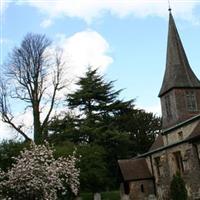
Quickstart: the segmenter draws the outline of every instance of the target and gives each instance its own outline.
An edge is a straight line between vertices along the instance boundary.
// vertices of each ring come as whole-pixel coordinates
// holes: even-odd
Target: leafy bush
[[[182,178],[178,172],[177,174],[173,176],[173,178],[171,182],[170,188],[171,196],[172,200],[187,200],[187,191],[186,189],[184,180]]]
[[[0,168],[5,171],[9,169],[12,165],[15,160],[14,161],[13,157],[17,157],[20,153],[21,150],[23,150],[23,148],[28,147],[28,143],[22,142],[11,140],[5,140],[0,143]]]
[[[56,160],[53,155],[54,149],[47,143],[43,145],[39,145],[31,144],[30,149],[24,149],[16,159],[15,157],[16,163],[13,164],[11,169],[6,172],[0,171],[0,195],[4,198],[19,200],[29,199],[30,200],[42,199],[55,200],[69,194],[77,195],[79,186],[79,175],[80,171],[76,167],[77,159],[74,154],[66,158],[61,157]]]

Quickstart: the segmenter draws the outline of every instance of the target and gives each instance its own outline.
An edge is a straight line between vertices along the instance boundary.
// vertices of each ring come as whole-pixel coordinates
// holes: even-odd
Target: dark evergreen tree
[[[138,153],[142,153],[147,150],[153,142],[156,135],[160,128],[160,119],[151,113],[147,113],[143,110],[135,109],[133,100],[129,101],[124,101],[119,99],[120,90],[116,91],[113,88],[113,81],[105,82],[104,77],[98,74],[97,70],[92,70],[90,67],[83,78],[82,76],[78,82],[77,81],[78,89],[73,93],[68,95],[67,100],[70,110],[70,115],[68,112],[62,120],[56,118],[51,124],[51,132],[53,133],[50,138],[54,141],[59,142],[59,141],[68,140],[79,146],[86,145],[94,145],[101,146],[107,154],[103,158],[103,162],[108,163],[107,168],[107,179],[108,177],[107,187],[111,187],[116,186],[117,180],[117,160],[132,157]],[[76,115],[71,114],[78,110]],[[88,177],[87,174],[81,177]],[[88,151],[92,149],[89,147]],[[94,185],[89,183],[88,183],[88,185]]]
[[[173,176],[173,178],[171,182],[170,188],[171,196],[172,200],[187,200],[187,191],[186,189],[184,180],[182,178],[178,172],[177,174]]]
[[[5,140],[0,143],[0,168],[5,171],[7,171],[10,167],[11,169],[12,164],[15,162],[14,157],[17,157],[20,153],[21,150],[26,147],[26,149],[29,145],[29,143],[27,142],[22,142],[10,140],[7,141]]]
[[[85,76],[80,78],[80,80],[76,84],[80,87],[79,88],[75,93],[69,94],[68,98],[69,106],[72,108],[76,108],[78,107],[80,111],[84,111],[85,115],[89,116],[96,113],[97,112],[98,114],[104,110],[108,110],[107,106],[110,104],[114,105],[113,104],[114,100],[115,102],[121,90],[115,91],[113,89],[113,81],[111,81],[107,83],[104,81],[104,77],[98,74],[96,69],[94,70],[90,69],[89,67],[87,72]]]
[[[146,112],[144,110],[131,108],[127,111],[125,115],[122,116],[118,119],[119,123],[124,124],[120,128],[125,131],[129,133],[131,146],[130,153],[131,155],[144,153],[149,150],[149,149],[153,143],[156,137],[159,133],[161,129],[161,118],[152,113]]]
[[[77,124],[79,120],[71,113],[69,112],[64,114],[64,117],[59,116],[55,116],[50,123],[48,128],[49,132],[49,136],[48,140],[56,144],[61,144],[61,146],[64,141],[69,141],[75,144],[78,144],[81,139],[80,139],[81,137],[79,129],[77,128]]]
[[[105,191],[109,181],[108,176],[108,163],[105,162],[105,159],[106,153],[103,147],[98,145],[89,144],[86,145],[80,145],[77,150],[77,151],[81,156],[80,162],[80,166],[79,166],[81,170],[80,173],[80,184],[81,191],[93,192],[93,193]]]
[[[101,138],[101,134],[108,130],[116,130],[116,123],[115,116],[121,112],[121,110],[125,109],[130,106],[131,106],[133,101],[128,101],[124,102],[124,101],[118,99],[121,91],[122,90],[114,91],[113,86],[113,80],[107,83],[104,79],[104,77],[98,74],[97,70],[92,70],[90,67],[86,73],[85,77],[81,77],[77,84],[79,88],[75,93],[69,94],[67,99],[69,107],[73,109],[74,108],[78,108],[79,112],[78,116],[79,122],[78,121],[79,126],[78,130],[82,137],[80,137],[80,142],[84,142],[88,143],[95,142]]]

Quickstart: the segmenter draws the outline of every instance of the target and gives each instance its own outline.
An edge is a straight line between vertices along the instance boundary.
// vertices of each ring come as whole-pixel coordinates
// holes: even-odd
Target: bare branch
[[[20,126],[18,127],[12,122],[13,118],[13,116],[10,111],[9,107],[7,90],[5,83],[2,81],[0,81],[0,114],[1,112],[2,121],[8,124],[18,132],[26,139],[24,140],[32,140],[22,131]]]
[[[7,71],[6,75],[11,83],[11,89],[12,91],[9,95],[10,98],[14,98],[18,99],[32,107],[32,111],[34,132],[34,138],[35,142],[42,142],[45,130],[46,128],[55,103],[57,91],[61,90],[64,87],[61,83],[62,68],[64,64],[62,61],[62,54],[58,53],[55,55],[49,54],[51,51],[50,47],[51,43],[46,37],[45,35],[31,34],[27,34],[19,47],[14,48],[5,67]],[[26,134],[21,130],[21,127],[19,127],[14,124],[12,115],[8,111],[8,107],[5,100],[8,95],[7,93],[5,99],[2,93],[1,100],[1,111],[3,118],[4,122],[9,124],[22,135],[26,138]],[[49,102],[48,104],[49,108],[42,124],[41,117],[42,107],[45,101]],[[49,77],[53,69],[53,88],[49,83]],[[52,88],[51,92],[48,91]]]
[[[13,128],[25,138],[25,140],[30,141],[32,140],[20,129],[23,127],[19,126],[18,127],[12,122],[12,118],[11,120],[7,115],[4,115],[3,119],[3,123],[4,122],[8,124]]]
[[[42,127],[43,131],[46,128],[49,120],[49,118],[53,109],[55,103],[55,99],[57,91],[63,88],[64,87],[60,86],[61,77],[62,71],[64,64],[61,60],[62,60],[62,52],[56,52],[55,62],[56,68],[54,72],[53,79],[53,93],[51,99],[49,111],[48,111],[46,116],[43,122]]]

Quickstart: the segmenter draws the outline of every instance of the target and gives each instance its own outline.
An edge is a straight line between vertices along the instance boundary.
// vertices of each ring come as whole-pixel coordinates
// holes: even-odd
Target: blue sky
[[[1,65],[5,62],[8,54],[14,46],[18,46],[25,35],[29,32],[46,34],[55,44],[63,48],[70,67],[66,78],[73,76],[77,77],[82,75],[89,64],[96,67],[105,74],[107,80],[116,80],[115,85],[116,89],[125,88],[120,97],[126,100],[136,98],[136,105],[141,108],[160,114],[160,102],[157,96],[160,89],[165,68],[168,22],[168,0],[162,0],[76,0],[59,0],[55,1],[51,0],[11,0],[13,1],[0,0],[1,4]],[[200,45],[200,1],[173,0],[171,2],[172,12],[191,66],[195,73],[200,79],[199,59]],[[6,133],[11,133],[9,129],[0,122],[0,138],[4,138]]]

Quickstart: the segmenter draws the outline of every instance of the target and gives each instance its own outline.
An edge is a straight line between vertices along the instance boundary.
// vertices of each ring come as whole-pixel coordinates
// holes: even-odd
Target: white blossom
[[[75,155],[75,152],[70,156],[66,158],[61,157],[56,160],[53,155],[54,150],[47,142],[43,145],[39,145],[31,144],[30,149],[24,149],[16,159],[15,157],[15,163],[12,167],[8,172],[4,172],[0,169],[0,195],[2,195],[2,198],[9,199],[25,199],[56,200],[58,197],[58,193],[62,195],[71,192],[75,195],[79,194],[78,193],[79,183],[79,178],[80,170],[75,166],[78,160]]]

